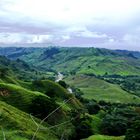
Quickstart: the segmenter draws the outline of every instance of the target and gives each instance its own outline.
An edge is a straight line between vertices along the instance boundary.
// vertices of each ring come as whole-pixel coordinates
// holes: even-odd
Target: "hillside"
[[[59,139],[69,140],[92,139],[111,139],[124,140],[125,136],[133,135],[128,131],[134,123],[140,119],[139,108],[140,101],[139,90],[139,73],[140,61],[138,53],[134,54],[134,52],[124,51],[115,51],[103,49],[89,48],[52,48],[0,48],[0,53],[5,56],[0,56],[0,125],[1,129],[0,134],[0,139],[17,140],[44,140],[48,139],[52,140]],[[59,72],[62,76],[61,81],[54,81]],[[73,92],[69,92],[68,88],[71,88]]]
[[[135,75],[140,74],[140,60],[133,56],[133,54],[129,53],[129,55],[109,50],[104,49],[86,48],[61,48],[56,52],[55,50],[55,55],[53,52],[51,58],[49,55],[49,57],[46,55],[53,51],[53,48],[49,49],[51,50],[46,50],[40,57],[39,63],[41,67],[45,69],[44,65],[47,65],[47,67],[57,71],[60,71],[64,73],[71,73],[76,74],[74,73],[86,74],[90,74],[103,75],[107,73],[107,74],[111,75],[115,74],[126,75]]]
[[[87,98],[88,99],[94,99],[98,101],[99,101],[103,100],[108,102],[125,103],[140,103],[140,98],[137,96],[131,94],[127,92],[122,89],[121,88],[121,87],[117,85],[111,84],[103,80],[98,79],[94,77],[82,75],[78,75],[76,76],[69,76],[69,77],[65,79],[68,84],[73,87],[73,86],[80,89],[84,94],[83,93],[83,97]]]
[[[124,140],[124,137],[123,136],[119,137],[108,136],[98,135],[93,135],[95,136],[91,136],[88,138],[84,140]]]
[[[37,127],[35,123],[33,121],[30,115],[16,108],[1,101],[0,102],[0,127],[1,127],[3,131],[0,131],[0,138],[1,140],[4,139],[4,134],[5,136],[5,138],[9,140],[28,140],[32,139],[34,132],[35,131]],[[57,137],[53,134],[51,130],[47,129],[44,133],[44,131],[40,131],[37,136],[37,139],[42,140],[46,140],[46,138],[52,140],[57,140]],[[47,123],[43,123],[41,126],[41,127],[46,128],[48,127]],[[36,118],[34,118],[37,123],[40,123],[40,120]]]
[[[46,127],[46,123],[43,123],[41,127],[46,131],[40,131],[36,135],[36,139],[41,140],[46,140],[46,138],[51,139],[58,139],[61,137],[62,133],[67,128],[67,132],[65,137],[69,137],[73,134],[72,130],[74,126],[71,122],[72,117],[68,114],[73,110],[79,109],[83,106],[82,105],[76,98],[71,95],[62,87],[55,83],[50,81],[45,81],[47,82],[42,82],[47,85],[52,88],[51,89],[46,87],[46,88],[42,90],[42,93],[37,90],[35,85],[28,84],[29,88],[25,88],[19,85],[6,83],[0,83],[0,113],[1,111],[0,121],[3,121],[0,126],[3,128],[6,138],[10,140],[20,139],[24,139],[29,140],[32,138],[34,133],[37,128],[36,124],[35,124],[30,115],[31,114],[35,117],[37,117],[37,123],[40,123],[42,119],[43,119],[56,109],[58,109],[48,117],[47,120],[48,125]],[[51,131],[46,133],[47,128],[49,127],[53,127],[56,129]],[[67,125],[63,124],[59,126],[62,122],[67,122]],[[3,137],[3,133],[0,133],[0,137]],[[30,88],[33,88],[34,86],[34,90],[30,90]],[[37,83],[41,83],[41,81]],[[54,96],[50,96],[51,94]],[[56,124],[56,128],[54,127]],[[48,93],[49,96],[47,96]],[[57,90],[55,91],[52,90]]]
[[[18,59],[16,60],[11,61],[11,60],[4,56],[0,56],[0,72],[1,76],[0,76],[2,79],[6,79],[6,76],[8,79],[8,75],[10,79],[10,77],[10,76],[15,77],[23,77],[27,80],[28,80],[27,76],[32,77],[36,71],[34,67],[32,67],[25,62],[21,60]],[[15,79],[13,78],[11,78],[11,79]]]
[[[68,114],[72,111],[71,110],[79,109],[84,106],[76,98],[60,85],[52,81],[48,80],[38,80],[32,81],[31,78],[30,81],[24,81],[24,79],[18,79],[18,74],[22,73],[18,67],[20,61],[16,62],[17,68],[16,71],[12,65],[15,61],[12,61],[4,57],[0,57],[2,58],[1,64],[0,87],[0,117],[1,125],[0,138],[6,137],[6,139],[13,140],[20,140],[18,139],[28,140],[32,139],[34,133],[37,128],[36,124],[32,118],[33,116],[37,123],[39,123],[53,111],[56,109],[58,109],[47,118],[47,122],[44,120],[39,127],[45,131],[39,131],[36,135],[35,139],[40,140],[46,140],[46,138],[51,140],[60,138],[62,134],[61,133],[67,128],[67,133],[65,137],[69,137],[73,134],[72,130],[74,126],[71,122],[72,117]],[[48,127],[54,127],[56,131],[52,130],[48,130],[47,131]],[[63,122],[67,122],[67,125],[62,125],[58,126]],[[29,74],[30,68],[25,71]],[[8,67],[7,71],[1,71]],[[57,126],[56,128],[53,126]],[[32,117],[31,116],[32,113]]]
[[[0,48],[0,54],[6,56],[11,59],[15,59],[19,58],[19,59],[23,60],[29,64],[34,65],[34,66],[39,68],[39,69],[57,72],[59,71],[65,73],[71,73],[90,74],[103,75],[107,73],[107,74],[111,75],[115,74],[124,75],[140,75],[140,65],[139,52],[128,51],[114,50],[101,49],[93,48],[58,48],[52,47],[50,48]]]

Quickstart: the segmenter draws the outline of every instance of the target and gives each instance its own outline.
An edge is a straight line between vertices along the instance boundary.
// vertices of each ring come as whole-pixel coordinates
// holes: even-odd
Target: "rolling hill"
[[[0,101],[0,127],[1,127],[3,131],[0,131],[0,139],[5,139],[3,138],[10,140],[28,140],[32,139],[34,133],[37,127],[35,123],[33,121],[30,115],[10,105],[5,103],[5,102]],[[45,131],[41,131],[37,134],[36,138],[40,140],[46,140],[46,138],[52,140],[57,140],[58,138],[53,134],[51,130],[50,131],[49,129],[44,132]],[[48,123],[44,123],[40,126],[43,128],[47,128],[49,125],[46,124]],[[39,125],[40,121],[40,120],[34,117],[34,119]]]
[[[140,63],[139,52],[127,51],[116,50],[112,50],[93,48],[64,48],[60,47],[60,48],[55,47],[45,48],[14,48],[10,47],[8,48],[0,48],[0,55],[4,55],[11,59],[19,59],[24,61],[31,65],[35,66],[39,69],[57,72],[59,71],[64,73],[66,74],[73,73],[88,74],[103,75],[107,73],[107,74],[111,75],[115,74],[124,75],[140,75]]]
[[[76,75],[78,76],[69,76],[69,77],[65,79],[67,83],[71,86],[73,86],[80,89],[84,94],[84,95],[82,96],[88,99],[94,99],[98,101],[99,101],[103,100],[108,102],[125,103],[140,103],[140,98],[137,96],[131,94],[123,90],[120,86],[113,84],[111,84],[103,80],[95,78],[94,76],[90,77],[92,76],[80,75]]]

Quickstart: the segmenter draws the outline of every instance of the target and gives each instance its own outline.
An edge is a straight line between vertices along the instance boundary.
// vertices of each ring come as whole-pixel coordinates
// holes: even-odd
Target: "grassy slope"
[[[124,140],[124,137],[122,136],[118,137],[112,136],[98,135],[95,135],[91,136],[88,138],[84,140]]]
[[[72,106],[76,108],[78,108],[82,106],[80,102],[71,94],[69,94],[67,90],[61,86],[59,84],[49,80],[41,80],[43,81],[39,81],[39,85],[35,83],[32,84],[32,88],[33,86],[32,90],[38,91],[43,93],[47,93],[46,94],[50,92],[51,92],[55,95],[51,95],[60,101],[59,103],[61,104],[61,101],[67,99],[71,98],[70,103],[69,101],[70,105],[71,106]]]
[[[8,95],[4,96],[0,96],[0,100],[2,100],[22,110],[27,111],[28,111],[27,109],[28,107],[31,103],[31,101],[34,97],[39,95],[44,96],[48,98],[47,96],[42,93],[35,91],[33,91],[23,88],[20,86],[14,84],[0,83],[0,89],[3,89],[8,91]]]
[[[9,140],[31,140],[32,137],[37,127],[36,127],[35,123],[34,123],[29,115],[21,111],[16,108],[1,101],[0,102],[0,127],[2,127],[4,131],[6,139]],[[37,139],[42,140],[50,139],[51,140],[55,140],[57,139],[50,130],[46,129],[45,131],[39,131],[39,133],[37,135]],[[3,139],[3,135],[1,129],[0,132],[0,139]],[[46,128],[47,126],[48,125],[44,123],[41,127]],[[33,118],[35,119],[38,124],[40,121],[39,119]]]
[[[83,96],[86,98],[90,99],[103,100],[111,102],[131,103],[140,103],[140,98],[136,96],[130,94],[123,90],[117,85],[111,84],[104,81],[96,78],[94,77],[80,75],[75,77],[71,76],[66,79],[65,79],[67,83],[71,85],[81,89],[81,90],[84,94]]]
[[[109,58],[105,56],[80,56],[80,57],[72,59],[66,60],[64,63],[63,61],[59,59],[59,63],[55,63],[53,60],[49,60],[45,61],[44,62],[42,65],[46,64],[47,65],[53,64],[51,67],[56,70],[59,71],[66,73],[73,72],[84,74],[90,74],[103,75],[107,72],[108,74],[112,74],[129,75],[135,75],[140,74],[139,67],[137,69],[135,65],[134,67],[133,64],[128,64],[129,62],[129,57],[126,61],[123,57],[122,60],[118,60],[121,58],[117,57],[109,57]],[[59,58],[59,56],[56,56],[55,59]],[[131,62],[136,61],[130,59]],[[140,62],[140,61],[138,61],[138,65]]]
[[[110,74],[131,75],[140,75],[140,59],[136,59],[133,55],[132,56],[133,52],[127,52],[129,53],[113,51],[105,49],[85,48],[58,48],[58,52],[56,54],[54,53],[51,57],[47,57],[48,53],[52,54],[53,50],[54,49],[46,48],[48,49],[42,48],[32,48],[34,49],[29,48],[25,48],[20,50],[20,54],[18,48],[15,52],[15,49],[9,51],[10,54],[14,53],[18,54],[16,58],[20,58],[28,63],[43,69],[44,70],[48,69],[52,69],[55,71],[59,71],[65,73],[73,72],[85,74],[98,74],[102,75],[106,73]],[[44,54],[45,50],[52,50],[49,52],[45,53]],[[0,49],[0,53],[3,54],[8,55],[4,53],[2,53],[2,49]],[[130,53],[132,55],[127,55]],[[28,52],[29,53],[24,53],[24,52]]]
[[[42,53],[41,57],[37,56],[37,53],[35,49],[35,53],[34,51],[36,57],[33,58],[30,57],[34,54],[30,54],[20,57],[24,60],[33,64],[41,67],[44,69],[52,69],[56,71],[60,71],[66,73],[72,72],[88,74],[93,74],[93,73],[98,75],[98,74],[102,75],[108,72],[108,74],[112,74],[129,75],[140,75],[140,59],[136,59],[132,57],[125,55],[124,56],[117,53],[115,53],[109,50],[106,50],[102,49],[102,50],[91,48],[60,48],[59,51],[59,53],[53,55],[52,57],[46,58],[42,60],[41,58],[47,56],[47,54],[43,53],[45,54]],[[27,58],[32,58],[30,59],[28,60]]]
[[[30,83],[23,85],[28,87],[26,88],[24,88],[18,85],[7,83],[0,83],[0,90],[1,91],[6,90],[8,94],[2,95],[1,92],[0,92],[0,114],[5,114],[4,120],[6,118],[11,119],[12,118],[14,122],[13,126],[18,129],[15,129],[11,130],[12,128],[12,122],[9,120],[7,120],[1,124],[2,128],[3,126],[7,137],[9,137],[12,135],[11,139],[10,140],[22,139],[20,136],[24,138],[27,134],[27,137],[31,137],[31,134],[36,130],[28,129],[30,130],[24,133],[24,130],[22,130],[22,125],[24,128],[24,122],[30,125],[30,127],[35,127],[30,123],[31,119],[28,113],[28,117],[24,116],[23,117],[24,118],[28,120],[26,121],[21,118],[15,119],[17,118],[15,117],[19,117],[20,113],[22,118],[23,112],[19,110],[22,110],[26,112],[29,112],[29,110],[28,110],[33,98],[39,95],[44,96],[44,98],[49,98],[48,96],[43,93],[39,92],[39,88],[37,92],[37,87],[36,87],[36,91],[33,91],[31,90],[33,86],[35,86]],[[73,99],[71,100],[63,106],[61,107],[62,111],[59,112],[54,114],[49,117],[49,121],[56,121],[58,124],[64,122],[64,121],[68,121],[71,119],[69,115],[66,114],[72,109],[78,108],[82,106],[81,105],[79,101],[75,98],[73,97]],[[63,104],[63,100],[62,95],[65,97],[67,97],[67,99],[72,97],[71,95],[70,97],[65,89],[64,89],[59,85],[53,82],[49,81],[42,81],[44,85],[44,87],[42,87],[43,91],[41,92],[43,92],[49,88],[47,87],[51,87],[56,90],[55,94],[57,94],[61,93],[61,96],[57,96],[57,101],[56,99],[57,104],[61,105]],[[66,134],[67,136],[71,135],[72,132],[73,134],[73,125],[70,123],[66,124],[68,125],[63,125],[54,128],[54,133],[55,131],[56,135],[60,137],[63,132],[66,128],[67,131]],[[48,135],[51,137],[47,139],[55,139],[51,132],[46,134],[46,135],[43,133],[46,133],[46,130],[42,132],[43,134],[41,135],[36,135],[39,137],[43,137],[38,139],[41,140],[46,140]],[[5,112],[15,111],[15,113],[9,118],[9,114],[5,113],[1,108],[3,105],[1,105],[2,104],[3,104],[9,108],[4,109],[4,111],[7,110],[9,110]],[[17,122],[21,125],[18,127],[18,124],[14,121],[19,121]],[[0,116],[0,120],[4,118]],[[6,127],[5,129],[5,125],[8,125],[7,129]],[[17,115],[17,116],[13,116],[13,115]],[[4,101],[5,103],[1,102]],[[1,136],[2,134],[2,133],[0,134]],[[29,119],[29,123],[28,121]]]

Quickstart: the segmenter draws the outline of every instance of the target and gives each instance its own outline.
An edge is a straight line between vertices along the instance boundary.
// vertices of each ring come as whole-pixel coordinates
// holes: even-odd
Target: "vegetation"
[[[131,94],[125,90],[123,90],[120,86],[106,82],[106,81],[99,79],[93,76],[79,75],[75,75],[77,76],[70,76],[65,79],[68,84],[75,87],[80,89],[82,92],[84,97],[88,99],[94,99],[98,101],[103,100],[108,102],[125,103],[140,103],[140,98],[137,96]]]
[[[117,137],[112,136],[98,135],[95,135],[91,136],[85,140],[124,140],[124,137],[123,136]]]
[[[140,126],[140,121],[138,120],[136,121],[135,121],[132,125],[127,131],[125,140],[138,140],[140,137],[140,132],[139,134]]]
[[[106,74],[110,75],[114,74],[123,75],[140,75],[140,65],[139,52],[123,51],[116,51],[104,49],[92,48],[61,48],[51,47],[49,48],[1,48],[0,50],[0,54],[3,55],[7,56],[8,58],[15,59],[19,58],[19,59],[24,61],[35,66],[39,67],[39,69],[41,69],[56,72],[60,71],[66,74],[73,74],[77,73],[84,74],[89,74],[102,75]]]
[[[17,140],[56,140],[60,139],[69,140],[78,140],[82,139],[89,140],[139,140],[140,114],[140,54],[139,52],[121,51],[114,51],[105,49],[87,48],[58,48],[54,47],[46,48],[12,48],[0,48],[0,54],[5,56],[0,56],[0,135],[0,139]],[[55,82],[55,77],[58,72],[62,73],[64,78],[57,82]],[[70,93],[68,89],[72,89]]]

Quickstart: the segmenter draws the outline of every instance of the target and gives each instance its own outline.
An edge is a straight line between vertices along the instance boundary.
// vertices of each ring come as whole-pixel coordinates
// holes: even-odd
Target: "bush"
[[[32,101],[32,103],[30,107],[30,113],[31,113],[35,116],[41,119],[45,118],[47,115],[57,108],[57,105],[53,100],[45,98],[44,96],[39,96],[35,97]]]
[[[75,127],[76,125],[75,130],[75,135],[73,136],[73,140],[81,140],[79,139],[90,137],[88,136],[93,135],[93,132],[91,124],[91,118],[89,118],[89,117],[84,115],[82,118],[77,119],[74,123]]]
[[[120,116],[111,115],[107,114],[109,115],[106,115],[102,122],[101,128],[102,127],[103,129],[102,130],[103,134],[115,136],[120,136],[125,134],[127,127],[127,123],[126,119]]]
[[[65,81],[60,80],[58,83],[63,87],[66,89],[68,86],[65,82]]]
[[[136,120],[127,131],[126,135],[125,140],[140,140],[140,120]]]
[[[87,104],[85,104],[87,109],[88,109],[89,114],[97,114],[100,109],[100,108],[99,104],[95,101],[94,100],[90,100]]]

